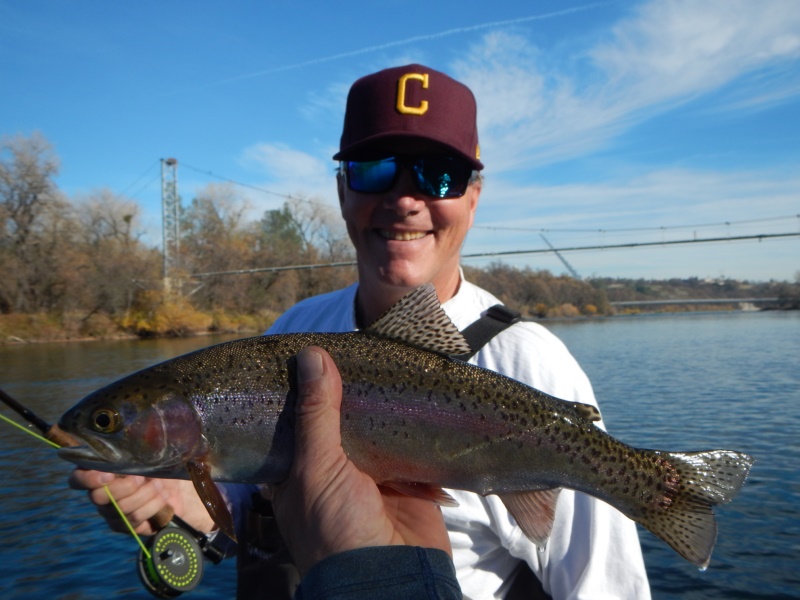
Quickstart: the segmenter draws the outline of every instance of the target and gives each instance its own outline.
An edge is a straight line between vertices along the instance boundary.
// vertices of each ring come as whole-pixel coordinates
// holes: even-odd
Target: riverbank
[[[151,328],[134,330],[105,317],[96,314],[88,319],[76,316],[65,318],[42,314],[26,315],[0,315],[0,345],[15,345],[60,342],[85,342],[114,340],[188,338],[222,334],[246,336],[260,334],[267,330],[278,315],[269,311],[259,315],[239,316],[222,314],[194,316],[193,322],[174,322],[159,329]],[[631,307],[608,314],[581,314],[577,310],[572,314],[553,313],[547,316],[524,317],[525,319],[542,323],[584,320],[595,320],[622,317],[692,313],[745,312],[773,310],[793,310],[787,309],[744,307],[733,305],[667,305],[655,309],[635,308]]]
[[[266,311],[258,315],[232,315],[223,313],[207,314],[194,312],[189,315],[160,315],[150,320],[139,319],[135,321],[129,318],[116,321],[104,315],[96,314],[88,316],[76,315],[20,314],[0,315],[0,345],[58,342],[79,342],[159,338],[179,338],[223,334],[256,335],[266,330],[278,315]]]

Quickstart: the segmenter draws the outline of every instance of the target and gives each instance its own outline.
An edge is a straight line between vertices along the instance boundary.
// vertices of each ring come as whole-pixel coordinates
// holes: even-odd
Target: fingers
[[[110,492],[125,517],[137,533],[149,535],[155,532],[153,525],[148,521],[168,504],[168,500],[163,490],[164,485],[161,481],[139,476],[123,476],[89,470],[75,469],[69,478],[69,486],[74,489],[86,490],[91,501],[97,508],[98,512],[114,531],[127,532],[128,528],[109,498]]]
[[[148,535],[156,532],[152,521],[154,516],[166,505],[165,500],[161,495],[155,483],[151,481],[134,490],[131,494],[124,497],[119,497],[112,492],[120,511],[126,516],[124,520],[108,498],[105,487],[92,492],[92,500],[97,506],[98,512],[115,531],[127,532],[128,528],[124,521],[127,520],[131,527],[138,533]]]
[[[76,490],[92,490],[97,488],[101,488],[105,485],[114,481],[117,476],[113,474],[98,471],[79,469],[74,469],[68,479],[69,487]]]

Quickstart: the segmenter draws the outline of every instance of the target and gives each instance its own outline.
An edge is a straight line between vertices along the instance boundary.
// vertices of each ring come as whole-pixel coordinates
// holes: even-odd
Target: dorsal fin
[[[590,422],[596,422],[601,420],[602,418],[601,414],[598,408],[592,405],[578,402],[574,402],[574,407],[579,416]]]
[[[470,351],[469,345],[441,307],[434,286],[429,283],[417,288],[402,298],[364,331],[368,333],[400,341],[428,350],[451,355],[463,354]]]

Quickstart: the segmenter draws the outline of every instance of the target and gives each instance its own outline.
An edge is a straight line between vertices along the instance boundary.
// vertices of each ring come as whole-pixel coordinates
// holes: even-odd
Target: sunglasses
[[[346,176],[349,188],[353,191],[363,193],[383,193],[393,188],[399,177],[401,165],[407,166],[411,172],[418,191],[435,199],[456,198],[464,195],[472,177],[473,167],[465,160],[455,156],[435,155],[404,157],[395,156],[373,161],[342,161],[341,167]]]

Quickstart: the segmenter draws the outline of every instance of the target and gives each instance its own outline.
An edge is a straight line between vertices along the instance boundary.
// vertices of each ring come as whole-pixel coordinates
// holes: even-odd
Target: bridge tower
[[[162,207],[163,251],[163,281],[165,297],[180,292],[180,281],[178,276],[179,260],[179,245],[180,200],[177,188],[177,159],[173,158],[161,159]]]

